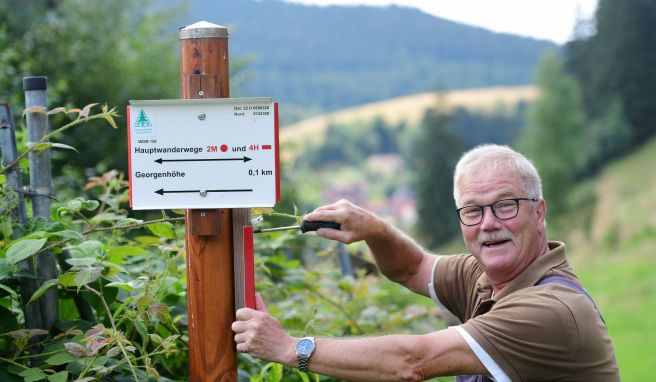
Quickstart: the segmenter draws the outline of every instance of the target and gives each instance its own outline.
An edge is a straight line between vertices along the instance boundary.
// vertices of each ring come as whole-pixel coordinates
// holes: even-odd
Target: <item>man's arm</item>
[[[391,280],[401,284],[415,292],[426,296],[430,295],[426,286],[431,280],[431,271],[437,256],[428,253],[412,239],[402,232],[372,213],[345,200],[341,200],[336,203],[318,208],[303,218],[309,221],[325,221],[336,222],[341,225],[340,230],[330,229],[321,229],[317,231],[317,235],[330,239],[339,241],[347,244],[363,240],[366,242],[380,271]]]
[[[465,374],[483,374],[488,372],[458,332],[451,328],[423,335],[394,335],[377,337],[341,339],[316,338],[316,350],[309,361],[309,369],[314,372],[349,380],[372,381],[419,381],[437,376]],[[232,324],[238,351],[247,352],[258,358],[283,364],[292,367],[298,367],[294,347],[298,339],[289,336],[282,328],[279,322],[268,314],[261,299],[258,294],[257,304],[258,310],[244,308],[237,311],[237,320]]]

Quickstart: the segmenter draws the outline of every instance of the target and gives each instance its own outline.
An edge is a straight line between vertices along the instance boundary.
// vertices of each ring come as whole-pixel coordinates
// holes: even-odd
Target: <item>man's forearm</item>
[[[437,376],[465,373],[485,372],[484,368],[465,343],[461,336],[451,329],[424,335],[394,335],[378,337],[344,339],[316,338],[316,350],[309,363],[310,371],[353,381],[419,381]],[[296,367],[296,363],[293,359],[291,366]]]
[[[391,280],[401,284],[418,293],[427,294],[426,287],[427,282],[426,278],[430,279],[430,275],[418,275],[419,272],[425,272],[433,265],[422,266],[423,263],[431,260],[432,256],[426,253],[422,247],[403,232],[389,224],[381,222],[380,233],[365,240],[371,252],[380,271]]]

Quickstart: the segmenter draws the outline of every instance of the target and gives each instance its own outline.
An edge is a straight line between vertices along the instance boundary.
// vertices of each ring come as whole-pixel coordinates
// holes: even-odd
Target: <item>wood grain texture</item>
[[[223,381],[237,382],[237,361],[234,334],[230,327],[235,318],[234,299],[234,286],[232,216],[232,209],[216,209],[214,210],[186,210],[187,281],[190,381],[195,382]],[[228,46],[228,38],[211,37],[209,38],[185,39],[180,40],[180,74],[181,98],[188,99],[229,97]]]

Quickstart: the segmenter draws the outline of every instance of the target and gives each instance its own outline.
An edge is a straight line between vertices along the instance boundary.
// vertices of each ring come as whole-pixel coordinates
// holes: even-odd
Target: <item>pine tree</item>
[[[421,128],[414,145],[412,165],[414,172],[417,176],[415,183],[415,190],[417,198],[418,220],[417,228],[418,234],[429,248],[434,248],[450,240],[459,233],[459,224],[453,199],[453,170],[464,149],[462,141],[451,129],[451,117],[437,108],[428,111],[422,121]]]
[[[652,46],[656,40],[656,3],[652,0],[600,0],[596,16],[596,32],[593,36],[570,43],[567,47],[568,66],[580,81],[584,95],[586,111],[591,119],[596,120],[610,117],[606,115],[614,102],[619,102],[622,112],[632,131],[632,140],[635,145],[656,134],[656,74],[656,49]],[[607,156],[617,154],[611,151]]]
[[[527,128],[519,143],[520,151],[533,160],[543,180],[543,193],[552,211],[564,210],[568,187],[584,165],[585,159],[582,152],[584,131],[586,119],[583,110],[581,92],[575,79],[565,73],[560,57],[552,51],[544,56],[539,67],[536,80],[542,95],[528,108]]]

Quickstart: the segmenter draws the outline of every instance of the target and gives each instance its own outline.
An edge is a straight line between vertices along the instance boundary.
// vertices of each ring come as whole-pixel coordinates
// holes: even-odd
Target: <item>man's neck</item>
[[[523,267],[519,269],[517,269],[509,275],[507,272],[499,272],[498,275],[493,272],[488,273],[487,271],[485,272],[492,286],[493,292],[492,294],[495,295],[499,293],[503,288],[513,280],[527,268],[535,261],[540,257],[544,255],[549,251],[548,242],[546,238],[545,238],[543,243],[536,255]]]

